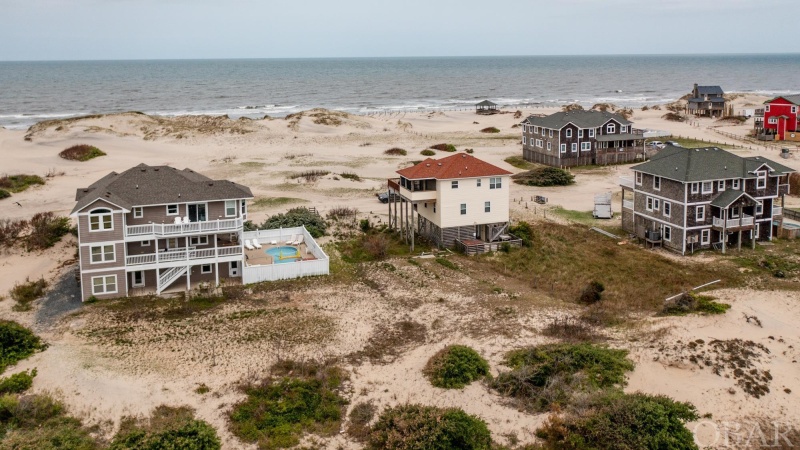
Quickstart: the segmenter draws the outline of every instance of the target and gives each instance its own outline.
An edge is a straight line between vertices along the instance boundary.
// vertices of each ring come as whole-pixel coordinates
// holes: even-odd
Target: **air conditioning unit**
[[[661,239],[661,232],[659,231],[651,230],[647,230],[645,234],[646,239],[652,241],[660,241]]]

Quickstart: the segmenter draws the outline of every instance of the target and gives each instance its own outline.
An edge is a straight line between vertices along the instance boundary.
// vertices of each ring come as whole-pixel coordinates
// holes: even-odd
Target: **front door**
[[[197,204],[188,204],[188,215],[190,222],[201,222],[207,220],[206,207],[206,203],[201,203]]]
[[[240,264],[240,263],[241,262],[235,261],[230,262],[229,276],[232,277],[236,277],[240,276],[239,270]]]

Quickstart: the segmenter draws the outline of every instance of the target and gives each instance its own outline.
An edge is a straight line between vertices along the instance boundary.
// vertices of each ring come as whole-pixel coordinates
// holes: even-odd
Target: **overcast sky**
[[[732,53],[777,53],[800,52],[800,0],[393,0],[0,0],[0,60],[35,60],[338,57],[405,56],[538,55]]]

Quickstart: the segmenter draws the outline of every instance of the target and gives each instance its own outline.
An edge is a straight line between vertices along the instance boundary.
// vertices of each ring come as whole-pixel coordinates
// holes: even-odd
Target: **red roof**
[[[488,163],[465,153],[459,153],[437,160],[429,158],[414,166],[397,171],[398,174],[408,179],[450,179],[510,175],[510,172]]]

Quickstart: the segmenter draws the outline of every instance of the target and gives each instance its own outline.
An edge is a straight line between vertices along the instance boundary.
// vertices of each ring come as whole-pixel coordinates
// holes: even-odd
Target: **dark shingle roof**
[[[723,95],[724,93],[721,87],[717,85],[712,86],[697,86],[698,95]]]
[[[757,200],[745,192],[740,190],[729,189],[721,193],[713,200],[710,205],[721,208],[726,208],[735,202],[744,195],[749,200],[751,204],[756,204]]]
[[[72,212],[77,212],[99,199],[105,200],[128,210],[134,206],[140,206],[201,201],[253,198],[253,194],[248,187],[226,180],[213,180],[189,169],[180,170],[167,166],[151,166],[141,164],[121,173],[112,172],[86,188],[78,189],[76,196],[77,203]]]
[[[782,98],[796,105],[800,105],[800,94],[792,94],[794,95],[789,95],[779,96],[771,99],[765,102],[765,104],[768,104],[772,102],[777,99]]]
[[[694,148],[677,147],[668,145],[649,161],[632,167],[633,170],[683,182],[698,182],[708,180],[713,180],[737,178],[755,178],[754,171],[765,164],[772,169],[771,175],[778,175],[794,172],[794,170],[771,160],[759,156],[744,158],[716,147]]]
[[[609,112],[595,111],[571,111],[567,112],[558,112],[544,117],[530,116],[522,123],[525,123],[550,129],[561,129],[569,123],[572,123],[580,128],[595,128],[600,127],[612,119],[623,125],[628,125],[632,123],[620,115]]]
[[[475,105],[477,106],[496,106],[498,105],[488,100],[485,100],[477,104]]]

